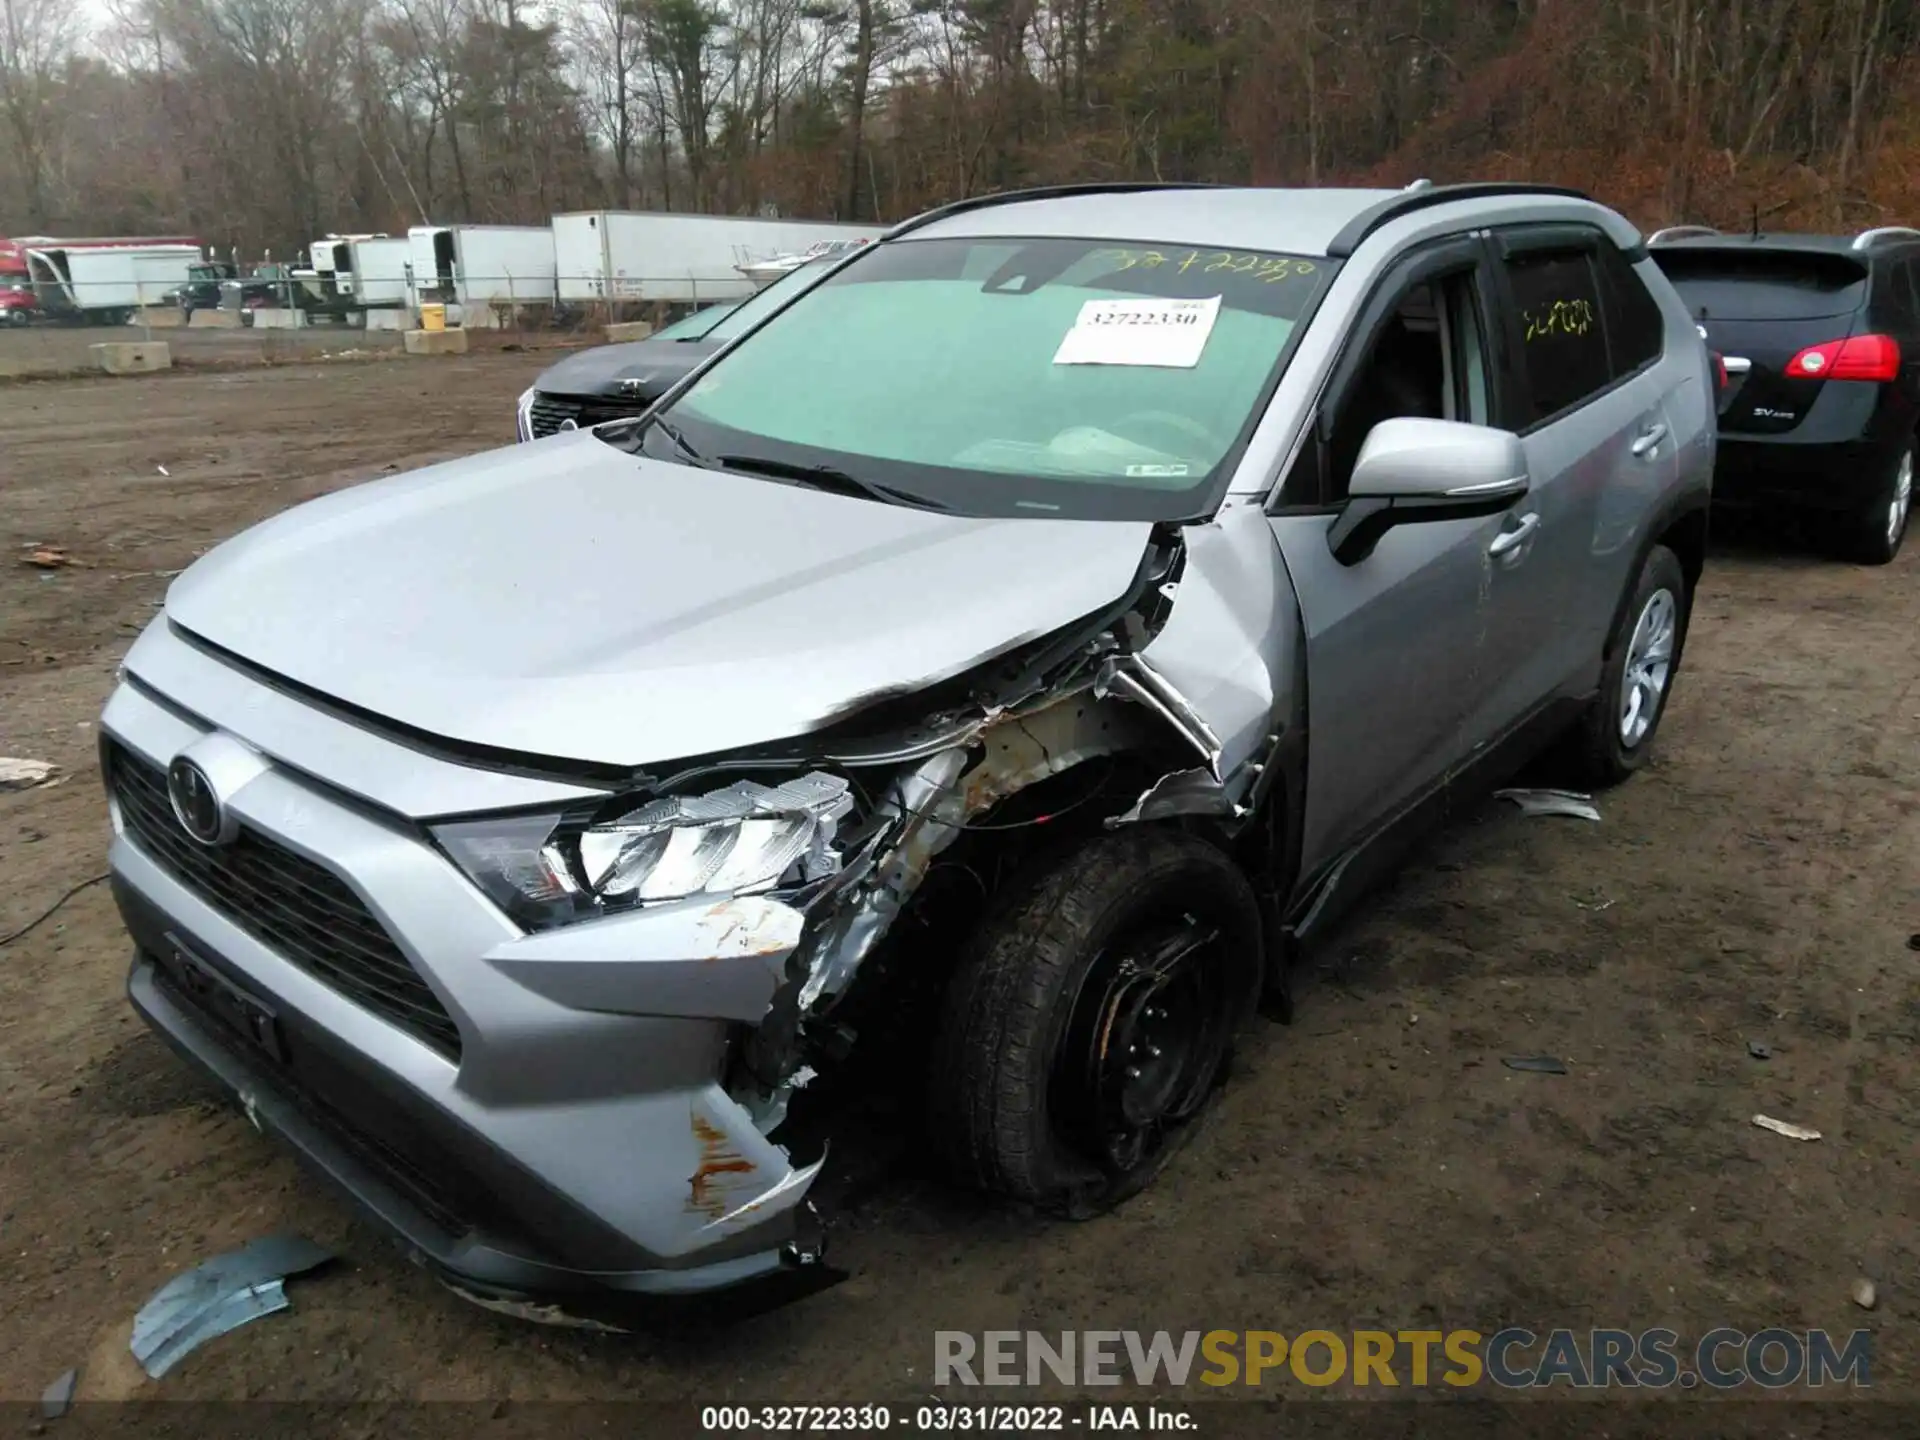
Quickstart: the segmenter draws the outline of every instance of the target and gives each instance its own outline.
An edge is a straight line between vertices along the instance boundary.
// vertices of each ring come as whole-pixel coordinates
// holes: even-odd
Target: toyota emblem
[[[207,774],[191,759],[180,755],[171,762],[167,774],[167,788],[173,811],[181,826],[191,838],[202,845],[211,847],[225,843],[229,838],[225,810]]]

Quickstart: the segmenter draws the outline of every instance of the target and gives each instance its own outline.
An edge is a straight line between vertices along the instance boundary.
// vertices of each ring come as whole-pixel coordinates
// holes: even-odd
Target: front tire
[[[1690,613],[1691,595],[1683,568],[1673,550],[1658,544],[1648,553],[1627,606],[1621,614],[1604,652],[1602,689],[1568,738],[1568,759],[1573,781],[1598,790],[1619,784],[1645,764],[1668,703],[1679,666]]]
[[[1229,857],[1199,839],[1174,831],[1146,830],[1097,837],[1018,881],[976,933],[949,984],[933,1047],[929,1094],[930,1131],[953,1176],[966,1184],[1075,1219],[1098,1214],[1146,1186],[1185,1140],[1224,1079],[1236,1030],[1257,1004],[1261,973],[1261,916],[1251,884]]]
[[[1876,499],[1861,513],[1851,519],[1842,540],[1848,558],[1867,565],[1889,564],[1899,553],[1910,519],[1916,460],[1916,442],[1910,438],[1888,467],[1886,478]]]

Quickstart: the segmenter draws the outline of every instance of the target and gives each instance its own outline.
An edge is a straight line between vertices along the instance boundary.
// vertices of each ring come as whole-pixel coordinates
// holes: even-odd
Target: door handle
[[[1488,554],[1496,558],[1503,557],[1518,551],[1532,536],[1539,524],[1538,512],[1531,512],[1521,517],[1513,529],[1501,531],[1488,545]]]
[[[1667,435],[1668,427],[1663,423],[1656,423],[1637,437],[1632,444],[1631,449],[1633,455],[1644,458],[1650,455]]]

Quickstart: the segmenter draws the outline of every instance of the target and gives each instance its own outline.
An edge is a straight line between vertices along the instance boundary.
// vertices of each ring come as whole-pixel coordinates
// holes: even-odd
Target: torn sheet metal
[[[1103,662],[1094,687],[1094,694],[1101,698],[1117,694],[1143,705],[1155,712],[1194,747],[1205,760],[1208,774],[1218,783],[1222,780],[1222,746],[1211,728],[1178,691],[1141,656],[1136,654],[1112,657]]]
[[[1603,816],[1593,804],[1591,795],[1562,790],[1509,788],[1496,791],[1494,797],[1511,801],[1529,816],[1562,816],[1600,822]]]
[[[288,1307],[282,1281],[321,1266],[334,1258],[333,1253],[298,1235],[284,1233],[262,1238],[172,1278],[155,1293],[135,1317],[130,1350],[151,1378],[159,1379],[198,1345],[260,1317]]]
[[[1304,696],[1295,692],[1302,632],[1295,597],[1271,522],[1256,508],[1222,511],[1212,523],[1183,529],[1184,560],[1177,587],[1177,600],[1160,631],[1143,647],[1141,657],[1218,739],[1221,773],[1230,778],[1269,749],[1268,734],[1297,723]],[[1236,785],[1234,799],[1247,799]]]
[[[883,805],[905,819],[897,844],[880,863],[878,882],[855,903],[815,949],[815,961],[798,997],[800,1010],[810,1010],[823,995],[837,994],[917,888],[936,855],[959,837],[964,816],[958,783],[967,761],[967,751],[956,747],[929,758],[904,776]]]

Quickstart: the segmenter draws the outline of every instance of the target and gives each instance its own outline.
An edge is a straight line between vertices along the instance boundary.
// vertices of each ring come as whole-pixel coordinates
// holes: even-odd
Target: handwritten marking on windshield
[[[1118,257],[1116,270],[1169,268],[1180,275],[1197,266],[1203,274],[1220,272],[1247,275],[1269,284],[1316,274],[1317,270],[1312,262],[1290,258],[1231,252],[1203,252],[1196,250],[1169,253],[1156,250],[1117,249],[1110,252]]]

